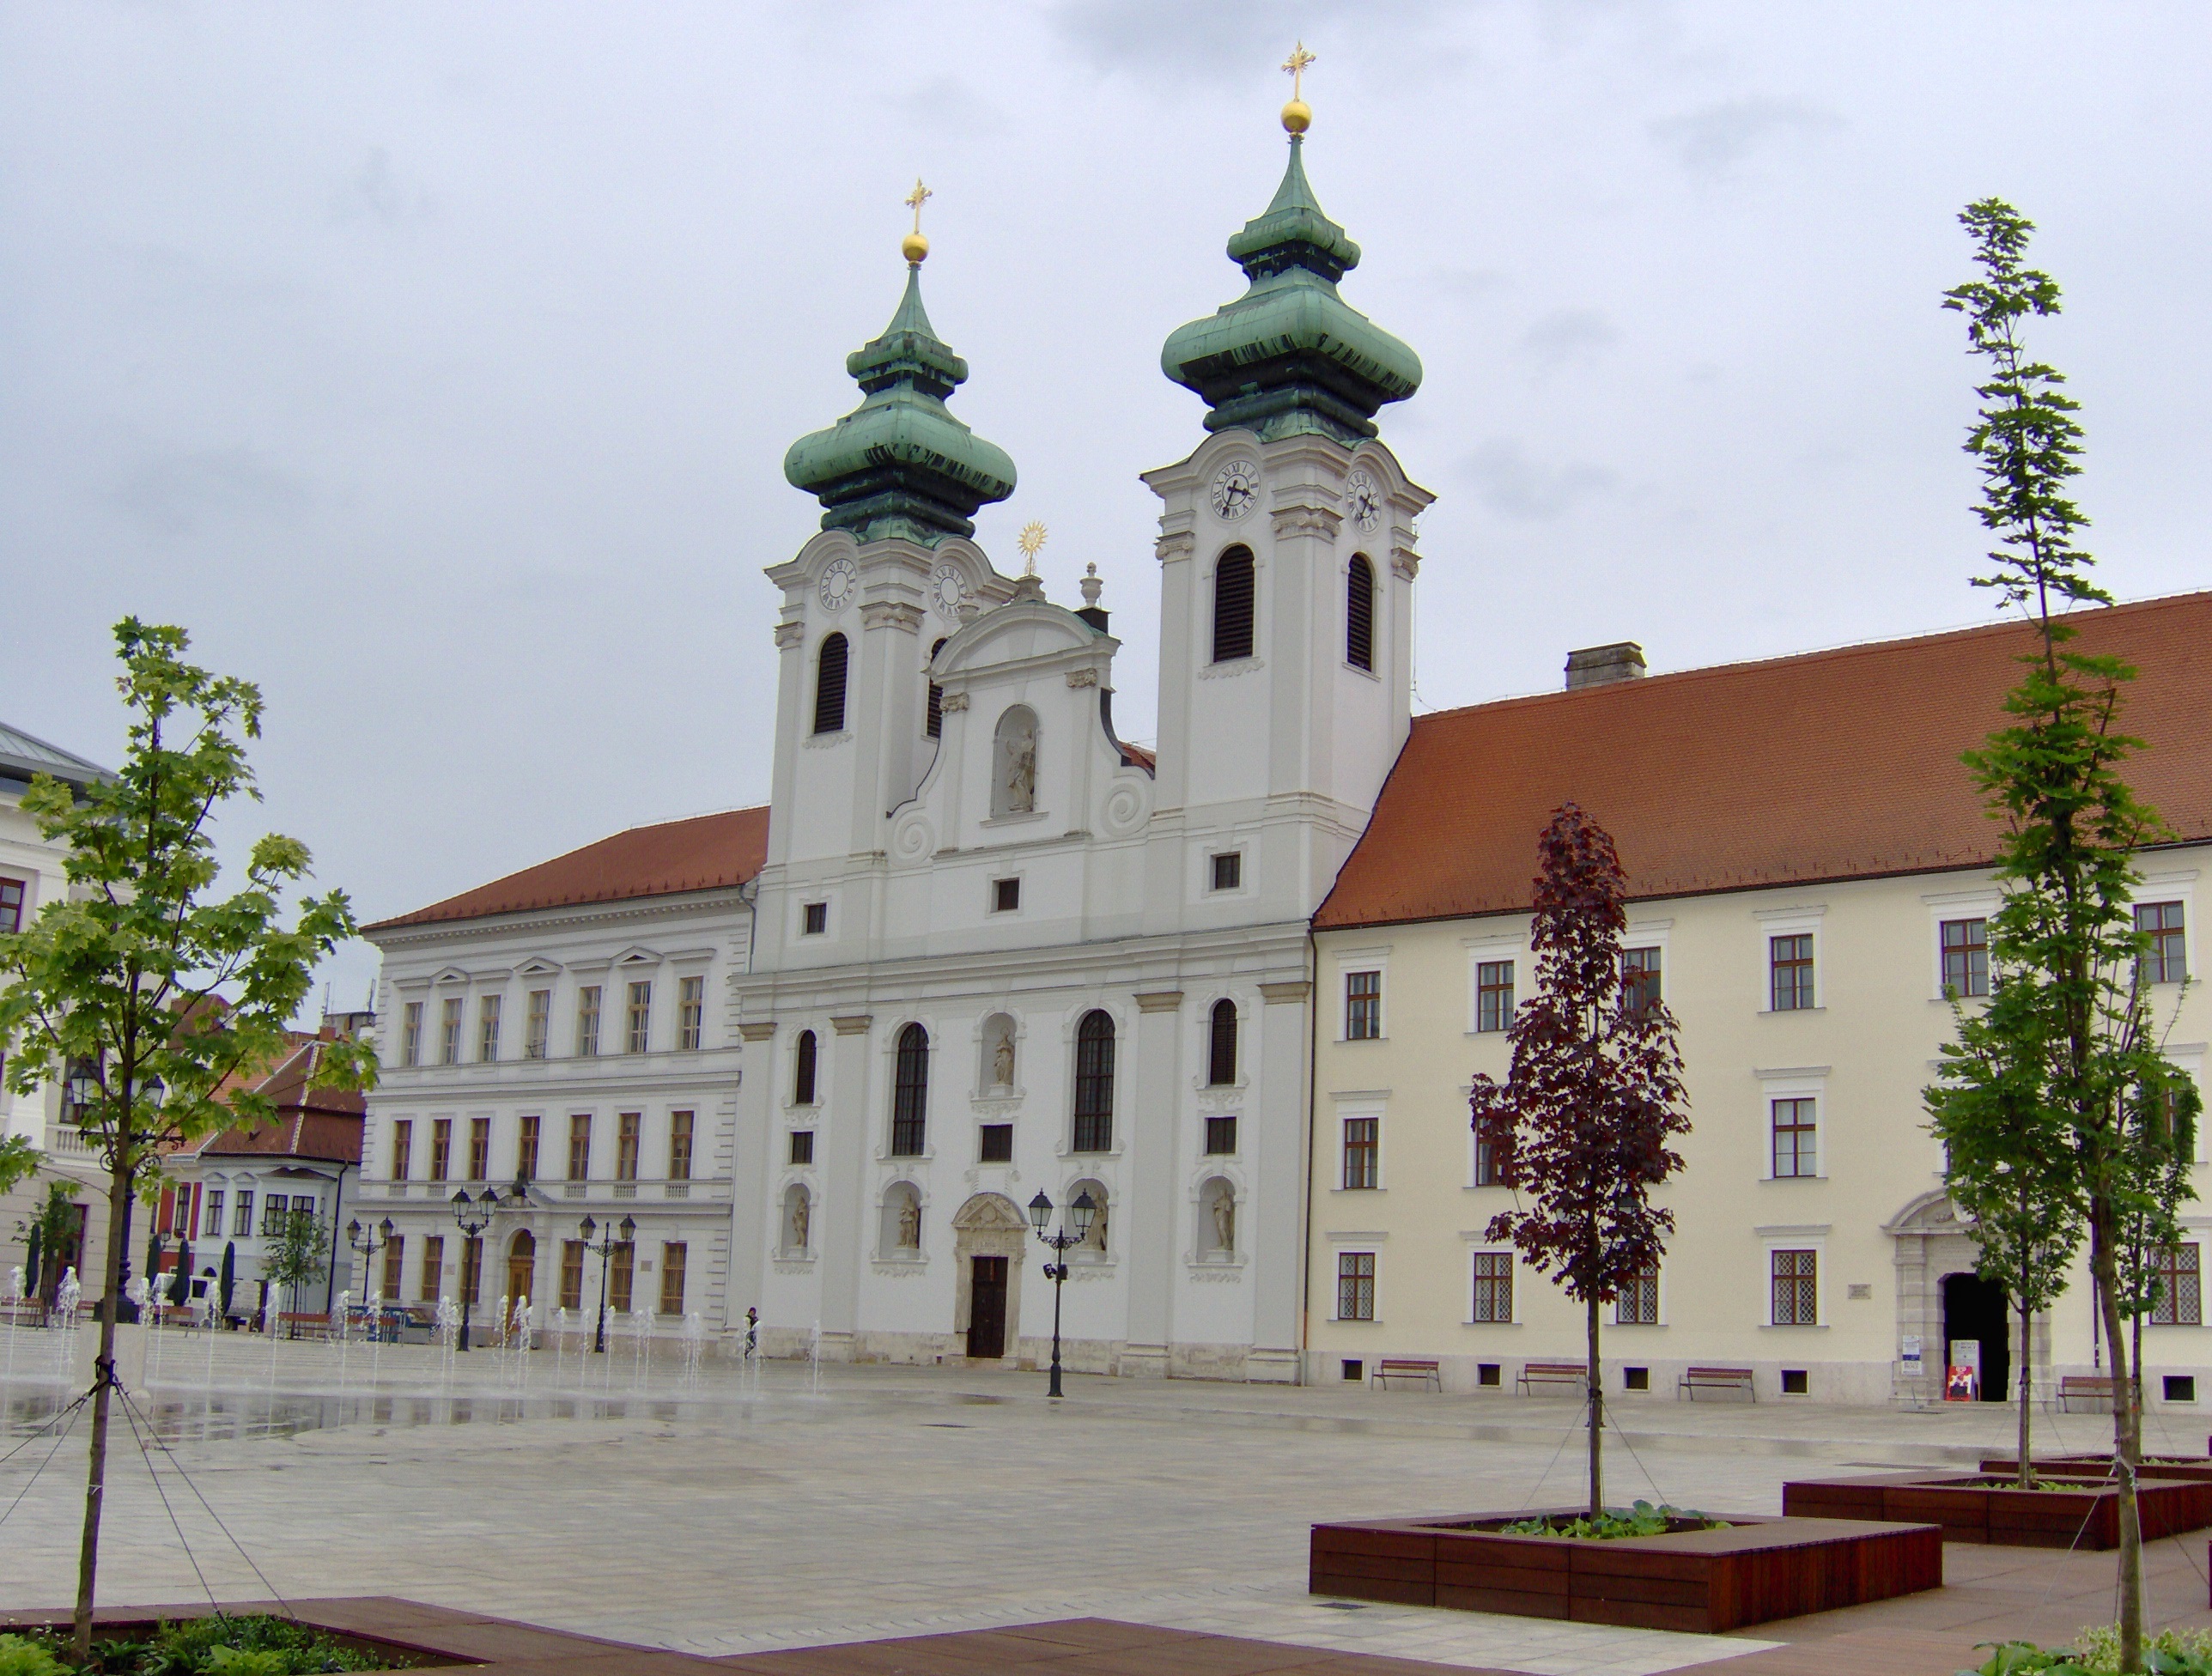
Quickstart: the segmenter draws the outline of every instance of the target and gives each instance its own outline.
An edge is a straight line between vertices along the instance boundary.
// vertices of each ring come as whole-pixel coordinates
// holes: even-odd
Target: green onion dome
[[[967,362],[935,335],[922,305],[919,285],[920,262],[910,259],[905,295],[885,332],[847,359],[847,370],[866,393],[861,405],[829,428],[803,437],[788,450],[783,466],[788,482],[817,495],[823,507],[823,528],[848,530],[862,543],[898,536],[933,546],[949,536],[972,537],[972,514],[982,505],[1007,499],[1016,484],[1015,467],[1006,452],[979,437],[945,409],[945,401],[968,377]]]
[[[1167,378],[1197,392],[1212,410],[1205,422],[1209,431],[1246,427],[1267,440],[1303,433],[1324,434],[1348,444],[1378,434],[1372,416],[1386,403],[1404,400],[1419,388],[1423,371],[1415,352],[1340,299],[1336,282],[1359,261],[1359,247],[1320,208],[1302,167],[1303,135],[1293,131],[1286,173],[1268,210],[1231,238],[1226,250],[1250,282],[1245,295],[1172,333],[1164,348],[1161,364]]]

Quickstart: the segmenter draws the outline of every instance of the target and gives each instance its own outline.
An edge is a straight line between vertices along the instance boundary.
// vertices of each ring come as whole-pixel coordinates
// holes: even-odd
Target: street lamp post
[[[481,1260],[480,1236],[489,1225],[497,1211],[502,1208],[496,1188],[486,1187],[479,1197],[472,1199],[465,1188],[457,1190],[451,1201],[453,1214],[464,1236],[461,1267],[461,1291],[463,1309],[458,1347],[462,1352],[470,1350],[471,1307],[477,1285],[481,1284]],[[478,1242],[477,1272],[473,1284],[469,1266],[471,1242]]]
[[[1054,1283],[1054,1312],[1048,1395],[1055,1399],[1062,1397],[1060,1330],[1062,1288],[1067,1275],[1066,1250],[1086,1238],[1097,1208],[1086,1189],[1080,1193],[1068,1209],[1073,1223],[1072,1232],[1066,1218],[1057,1231],[1046,1231],[1054,1205],[1042,1189],[1029,1204],[1030,1217],[1037,1236],[1055,1253],[1055,1260],[1044,1266],[1044,1272]]]
[[[586,1250],[598,1252],[602,1257],[602,1278],[593,1352],[605,1353],[609,1266],[612,1249],[632,1243],[635,1230],[635,1219],[626,1215],[618,1226],[609,1226],[605,1238],[595,1243],[592,1237],[599,1225],[588,1213],[580,1222],[580,1233]]]
[[[377,1251],[389,1246],[396,1230],[392,1220],[386,1216],[376,1228],[365,1230],[357,1218],[349,1221],[346,1232],[350,1248],[360,1254],[362,1261],[362,1298],[365,1307],[369,1295],[368,1282],[371,1259]],[[372,1321],[370,1324],[372,1334],[380,1330],[380,1323]]]

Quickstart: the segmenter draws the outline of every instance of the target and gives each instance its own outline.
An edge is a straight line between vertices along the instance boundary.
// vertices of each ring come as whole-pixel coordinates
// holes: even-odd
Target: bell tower
[[[1144,474],[1160,500],[1161,630],[1157,838],[1180,851],[1182,923],[1304,918],[1317,906],[1363,827],[1410,726],[1412,584],[1418,569],[1413,521],[1434,497],[1410,480],[1380,438],[1374,415],[1418,390],[1423,371],[1414,351],[1342,301],[1338,282],[1361,261],[1360,247],[1320,208],[1302,156],[1313,112],[1302,96],[1302,71],[1315,60],[1301,46],[1283,67],[1295,80],[1282,116],[1290,155],[1273,201],[1228,240],[1227,252],[1249,282],[1243,295],[1172,333],[1163,348],[1163,373],[1205,401],[1207,439],[1184,461]],[[1243,879],[1232,906],[1217,883],[1231,871]],[[1234,849],[1241,859],[1218,873],[1212,858]]]

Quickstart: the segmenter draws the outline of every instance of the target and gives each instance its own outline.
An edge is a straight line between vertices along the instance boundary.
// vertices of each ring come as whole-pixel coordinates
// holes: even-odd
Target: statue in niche
[[[1035,717],[1025,707],[1016,706],[1001,717],[997,732],[1000,780],[994,792],[994,813],[1000,815],[1035,813],[1036,779],[1036,726]]]
[[[789,1248],[802,1252],[807,1248],[810,1229],[810,1205],[808,1195],[802,1189],[793,1195],[790,1212]]]
[[[993,1085],[997,1088],[1010,1089],[1013,1086],[1015,1066],[1015,1051],[1011,1028],[1001,1028],[993,1049],[992,1060]]]
[[[918,1203],[911,1195],[903,1197],[897,1219],[898,1248],[918,1251],[921,1222]]]
[[[1090,1229],[1081,1243],[1082,1248],[1093,1250],[1103,1257],[1108,1251],[1109,1207],[1103,1190],[1093,1190],[1093,1196],[1097,1202]]]
[[[1232,1193],[1224,1188],[1217,1191],[1213,1198],[1212,1211],[1215,1248],[1224,1254],[1233,1254],[1235,1248],[1235,1200]]]

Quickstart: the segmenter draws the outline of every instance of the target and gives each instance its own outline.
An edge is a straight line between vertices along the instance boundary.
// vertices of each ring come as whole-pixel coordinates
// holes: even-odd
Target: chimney
[[[1571,651],[1565,666],[1565,685],[1566,690],[1642,677],[1646,674],[1646,663],[1641,646],[1635,642],[1619,642]]]

